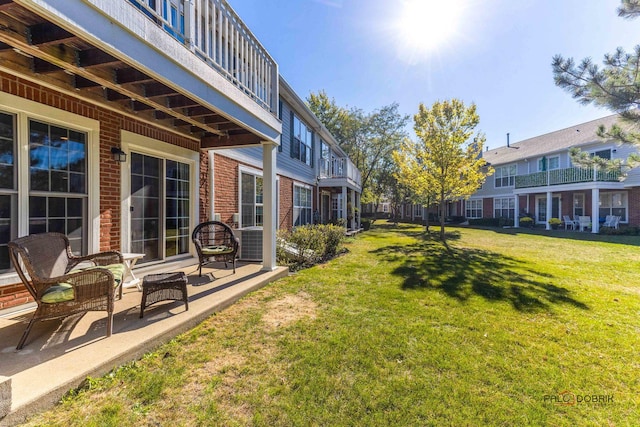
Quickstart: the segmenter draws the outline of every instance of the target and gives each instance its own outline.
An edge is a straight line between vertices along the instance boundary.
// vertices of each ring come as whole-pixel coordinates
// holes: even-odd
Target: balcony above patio
[[[0,57],[3,61],[2,69],[42,84],[197,140],[203,148],[258,144],[262,141],[278,141],[282,126],[277,117],[278,93],[278,69],[276,63],[231,8],[225,0],[65,0],[0,0]]]
[[[621,177],[621,171],[609,171],[578,168],[572,168],[556,169],[524,175],[519,175],[515,176],[515,188],[517,189],[552,186],[570,184],[593,182],[619,182]]]
[[[345,186],[360,192],[361,190],[362,183],[361,172],[355,165],[348,157],[342,158],[335,158],[335,157],[330,160],[322,159],[320,161],[319,187],[340,187]]]

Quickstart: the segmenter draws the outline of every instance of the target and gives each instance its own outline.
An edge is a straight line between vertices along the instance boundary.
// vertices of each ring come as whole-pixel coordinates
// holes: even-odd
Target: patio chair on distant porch
[[[607,215],[605,219],[605,221],[602,226],[611,228],[618,229],[619,227],[620,216],[611,215]]]
[[[570,226],[571,230],[576,230],[579,224],[578,221],[575,221],[571,219],[569,215],[564,215],[563,217],[563,221],[565,229],[566,230],[570,229],[569,228]]]
[[[199,259],[199,276],[201,276],[202,266],[209,263],[219,261],[223,261],[226,269],[228,263],[232,263],[234,275],[236,270],[236,259],[239,249],[239,240],[229,225],[218,221],[207,221],[196,226],[192,234],[192,240],[196,248]]]
[[[583,231],[587,228],[591,228],[592,224],[591,223],[591,217],[589,216],[579,216],[578,219],[579,231]]]
[[[71,315],[91,311],[107,311],[107,338],[112,334],[114,303],[116,288],[120,287],[120,297],[122,297],[122,280],[124,268],[122,255],[116,251],[103,252],[85,256],[76,256],[72,253],[69,241],[65,235],[57,233],[42,233],[19,238],[8,243],[10,258],[21,280],[37,304],[36,309],[16,348],[18,351],[22,348],[35,321],[67,317]]]

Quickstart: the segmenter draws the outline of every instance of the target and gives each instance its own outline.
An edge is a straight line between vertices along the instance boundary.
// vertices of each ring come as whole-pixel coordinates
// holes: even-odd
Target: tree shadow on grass
[[[484,250],[451,247],[445,242],[427,238],[414,244],[384,247],[371,252],[386,261],[403,263],[391,273],[404,278],[402,286],[404,290],[429,289],[440,291],[449,296],[463,302],[474,296],[479,296],[491,301],[509,301],[516,310],[524,312],[551,310],[553,305],[567,304],[582,309],[590,309],[586,304],[573,298],[570,290],[552,284],[554,276],[527,268],[526,264],[514,258]]]

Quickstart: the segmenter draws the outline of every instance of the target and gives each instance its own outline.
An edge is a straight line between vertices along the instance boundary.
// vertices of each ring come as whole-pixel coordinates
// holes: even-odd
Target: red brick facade
[[[32,82],[0,71],[0,91],[81,116],[96,120],[100,122],[99,149],[100,238],[99,247],[101,251],[121,248],[121,233],[120,190],[121,186],[120,171],[121,165],[111,160],[111,147],[121,146],[121,131],[124,130],[195,151],[200,150],[198,142],[136,120],[130,117],[100,106],[93,105],[89,102],[45,87]],[[22,285],[0,286],[0,309],[16,306],[24,303],[31,299],[28,293]]]

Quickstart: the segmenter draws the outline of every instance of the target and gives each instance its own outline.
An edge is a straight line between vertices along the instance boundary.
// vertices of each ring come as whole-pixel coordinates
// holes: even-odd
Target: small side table
[[[185,311],[188,311],[187,278],[184,272],[175,272],[171,273],[151,274],[144,276],[142,283],[142,298],[139,318],[143,318],[144,309],[157,302],[168,300],[172,300],[177,301],[182,300],[185,304]]]
[[[138,260],[143,258],[147,254],[141,253],[122,253],[124,263],[125,267],[125,271],[123,277],[123,288],[128,288],[136,286],[140,292],[142,290],[141,281],[135,276],[133,272],[133,268]],[[129,280],[126,279],[129,278]]]

